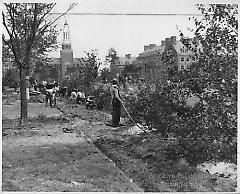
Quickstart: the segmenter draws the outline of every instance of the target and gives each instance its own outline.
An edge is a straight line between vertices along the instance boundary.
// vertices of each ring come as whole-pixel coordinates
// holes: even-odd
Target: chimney
[[[168,43],[172,40],[169,38],[165,38],[165,42]]]
[[[161,42],[161,46],[165,46],[165,41],[163,39]]]
[[[146,45],[144,47],[144,51],[150,50],[150,47]]]
[[[176,36],[171,36],[171,43],[172,45],[176,45]]]
[[[131,54],[127,54],[124,56],[128,59],[131,59]]]
[[[150,50],[151,50],[157,45],[154,44],[149,44]]]

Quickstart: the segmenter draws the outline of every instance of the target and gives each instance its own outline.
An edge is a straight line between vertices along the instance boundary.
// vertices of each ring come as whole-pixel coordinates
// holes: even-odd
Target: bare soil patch
[[[38,111],[33,112],[34,117],[32,117],[27,125],[23,127],[17,125],[18,121],[18,117],[10,117],[11,111],[13,111],[19,106],[13,105],[16,108],[10,107],[5,107],[3,114],[7,110],[9,115],[4,114],[3,125],[2,158],[2,191],[52,192],[56,191],[65,192],[132,192],[136,191],[141,192],[143,190],[133,183],[116,167],[112,161],[107,158],[80,133],[76,131],[76,126],[87,127],[88,122],[79,120],[78,123],[73,124],[63,117],[61,113],[56,109],[43,108],[40,104],[40,115],[34,114]],[[74,130],[70,133],[64,133],[63,128],[71,128]],[[61,116],[55,116],[56,113]]]
[[[117,128],[112,128],[103,124],[106,119],[105,113],[95,110],[87,110],[81,105],[67,105],[61,106],[61,108],[75,123],[80,118],[89,121],[85,123],[89,127],[79,128],[79,131],[83,131],[86,136],[108,157],[130,178],[146,192],[213,192],[220,191],[224,192],[235,191],[236,186],[236,182],[231,180],[219,177],[215,177],[208,173],[201,171],[182,160],[174,159],[174,152],[171,157],[166,157],[165,150],[170,146],[174,146],[176,142],[172,139],[166,139],[149,134],[129,135],[129,126],[125,126]]]

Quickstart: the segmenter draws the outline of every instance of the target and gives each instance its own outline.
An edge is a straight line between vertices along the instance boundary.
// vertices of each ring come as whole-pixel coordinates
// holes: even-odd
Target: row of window
[[[188,64],[186,65],[180,65],[180,70],[190,70],[190,65]]]
[[[181,50],[180,51],[183,53],[187,53],[188,49],[184,47],[183,47],[179,49]]]
[[[185,57],[180,57],[180,61],[182,62],[185,62]],[[190,57],[187,57],[186,58],[186,62],[190,62]],[[195,57],[191,57],[192,59],[192,62],[195,62]]]
[[[142,57],[142,62],[153,61],[157,61],[161,60],[162,62],[163,58],[161,57],[155,57],[147,58],[149,57],[144,57],[143,59]],[[186,62],[184,61],[189,62],[190,62],[190,58],[192,59],[192,62],[195,62],[195,57],[184,57],[180,57],[180,62]]]

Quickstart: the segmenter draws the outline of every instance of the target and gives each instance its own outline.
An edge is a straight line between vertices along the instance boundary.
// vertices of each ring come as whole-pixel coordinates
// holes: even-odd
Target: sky
[[[169,37],[174,36],[178,37],[179,33],[177,29],[177,26],[187,34],[189,33],[187,29],[189,27],[193,28],[193,22],[189,21],[190,16],[182,15],[173,16],[165,15],[144,15],[133,16],[125,15],[81,15],[71,14],[60,18],[57,23],[59,32],[58,41],[62,43],[63,35],[61,30],[66,19],[70,28],[70,36],[74,57],[85,57],[84,51],[89,51],[97,48],[100,60],[104,60],[108,50],[112,47],[116,50],[119,56],[124,56],[128,53],[136,57],[139,53],[143,52],[144,45],[153,44],[160,45],[161,41]],[[168,14],[200,14],[195,5],[187,1],[167,0],[169,1],[155,0],[106,0],[93,0],[89,1],[85,0],[79,0],[74,8],[69,13],[127,13]],[[58,3],[53,11],[54,12],[64,12],[69,7],[70,3]],[[49,54],[50,57],[60,57],[60,49]],[[52,15],[52,17],[56,17],[56,15]]]

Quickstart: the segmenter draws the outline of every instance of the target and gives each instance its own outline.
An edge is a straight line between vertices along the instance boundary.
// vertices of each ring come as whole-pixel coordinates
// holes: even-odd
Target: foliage
[[[191,49],[193,50],[197,59],[196,63],[192,65],[190,77],[184,81],[186,84],[190,85],[192,92],[200,97],[202,102],[206,103],[202,105],[204,110],[198,114],[202,117],[203,132],[210,138],[210,142],[204,141],[206,145],[213,146],[212,142],[223,142],[225,146],[234,142],[237,134],[237,54],[237,31],[238,27],[237,14],[238,9],[237,5],[221,4],[207,6],[201,5],[197,5],[198,8],[204,16],[203,20],[199,21],[195,17],[194,19],[196,27],[195,36],[197,41],[193,41],[182,34],[182,42]],[[236,155],[236,148],[231,150],[229,154]],[[214,156],[222,154],[218,153]]]
[[[103,68],[100,72],[99,78],[102,83],[107,84],[105,83],[110,83],[111,79],[110,69],[108,68]]]
[[[76,89],[80,89],[83,90],[84,84],[84,67],[80,66],[70,66],[72,67],[67,67],[67,69],[66,74],[65,74],[67,78],[63,80],[62,81],[62,85],[68,87],[70,90],[74,88]]]
[[[83,58],[84,64],[84,66],[72,66],[67,68],[66,75],[67,79],[63,80],[62,85],[63,85],[71,89],[75,88],[76,89],[80,89],[84,91],[88,96],[88,94],[93,88],[94,83],[97,81],[98,75],[98,70],[101,63],[99,60],[97,54],[98,56],[97,50],[92,50],[89,52],[85,52],[87,57]]]
[[[110,48],[108,52],[108,53],[105,58],[107,63],[111,64],[110,65],[110,71],[112,78],[117,78],[117,74],[121,73],[120,72],[120,70],[117,65],[119,62],[119,57],[116,50],[112,48]]]
[[[3,74],[2,82],[3,86],[9,86],[11,88],[15,88],[19,87],[19,82],[20,78],[19,77],[19,73],[17,69],[10,69],[6,71],[7,72]]]
[[[4,9],[2,13],[3,25],[5,28],[7,36],[2,36],[3,41],[11,50],[13,54],[16,64],[20,71],[20,79],[21,107],[21,117],[20,122],[25,123],[27,122],[27,106],[26,89],[27,85],[26,81],[26,77],[29,73],[29,71],[32,67],[33,62],[43,58],[47,53],[51,49],[57,47],[57,31],[54,24],[63,14],[55,18],[50,18],[48,14],[53,10],[55,4],[51,3],[50,4],[36,3],[4,3]],[[69,10],[74,6],[72,5],[68,10]]]
[[[117,52],[114,48],[110,48],[108,52],[108,53],[105,58],[107,62],[111,65],[117,64],[119,59]]]
[[[57,32],[55,28],[56,27],[51,20],[49,21],[46,20],[46,16],[53,8],[56,4],[40,4],[34,3],[30,4],[26,3],[12,3],[6,4],[5,2],[5,7],[6,11],[2,13],[3,15],[3,23],[8,35],[9,39],[5,39],[8,37],[3,37],[3,41],[7,44],[12,51],[17,64],[19,68],[29,68],[30,64],[26,64],[31,58],[35,59],[46,54],[51,48],[56,48],[56,40]]]
[[[14,57],[12,52],[8,45],[4,42],[2,42],[2,59],[3,63],[9,61],[9,58],[11,61]],[[5,35],[3,33],[2,35],[2,39],[5,39]]]
[[[129,65],[125,65],[121,73],[123,77],[131,77],[133,79],[138,79],[140,70],[141,70],[140,67],[135,66],[137,65],[131,64],[127,64]]]
[[[109,91],[107,87],[107,89],[102,88],[104,87],[99,87],[99,88],[92,90],[90,94],[94,96],[95,96],[97,107],[100,110],[110,111],[111,109],[111,96]]]
[[[202,13],[204,17],[200,22],[195,18],[196,29],[195,33],[196,39],[185,38],[181,33],[183,44],[193,51],[197,61],[191,65],[190,71],[177,72],[177,70],[173,70],[166,75],[164,82],[156,82],[157,86],[157,91],[151,91],[149,86],[141,90],[137,95],[137,99],[128,102],[128,107],[130,113],[136,122],[141,122],[150,128],[156,128],[159,133],[166,137],[173,132],[178,139],[178,146],[171,148],[172,151],[187,159],[192,164],[197,164],[205,161],[214,160],[227,160],[232,162],[236,162],[237,113],[237,16],[237,5],[218,5],[204,6],[198,4],[198,8]],[[191,104],[189,101],[193,96],[197,101]]]
[[[58,71],[57,67],[53,66],[48,59],[43,60],[37,61],[36,61],[34,69],[32,75],[32,77],[35,77],[39,82],[42,81],[49,81],[48,79],[50,78],[54,80],[57,80],[58,76]]]
[[[97,54],[98,56],[97,50],[93,50],[90,52],[86,52],[86,57],[84,59],[85,67],[83,71],[83,82],[85,89],[85,91],[89,91],[91,88],[93,84],[96,80],[98,75],[98,70],[101,63],[99,60]]]

